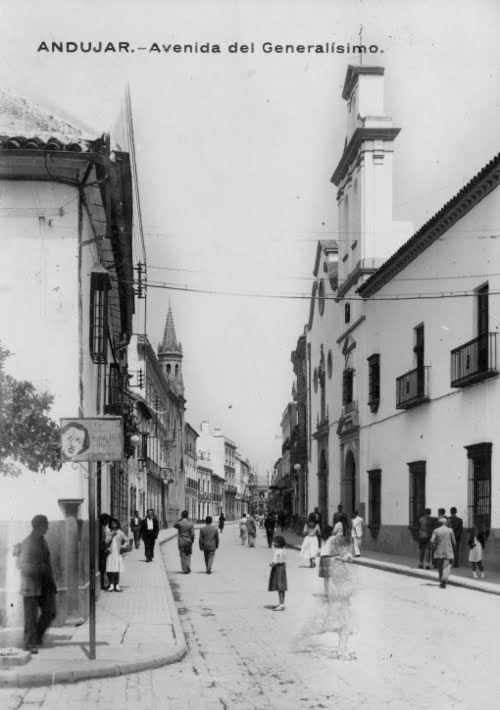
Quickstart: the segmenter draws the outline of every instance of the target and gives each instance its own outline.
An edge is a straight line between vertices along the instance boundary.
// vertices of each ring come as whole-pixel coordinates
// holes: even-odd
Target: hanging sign
[[[123,423],[121,417],[107,417],[61,419],[61,461],[94,462],[116,461],[123,459]]]

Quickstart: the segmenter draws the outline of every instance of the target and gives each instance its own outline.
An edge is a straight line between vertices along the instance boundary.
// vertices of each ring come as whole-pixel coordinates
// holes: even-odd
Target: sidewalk
[[[0,670],[0,687],[21,687],[51,685],[57,683],[67,683],[88,679],[122,675],[169,664],[180,660],[186,652],[187,647],[164,565],[160,546],[177,535],[177,531],[171,528],[160,532],[155,549],[155,559],[150,565],[145,562],[143,546],[125,555],[126,570],[121,577],[123,593],[102,592],[96,604],[96,660],[89,660],[89,621],[78,627],[49,628],[42,647],[37,655],[32,655],[27,664]]]
[[[353,558],[352,562],[359,565],[366,566],[385,571],[437,581],[437,570],[418,569],[417,558],[417,548],[414,557],[364,550],[360,558]],[[470,565],[452,569],[448,582],[449,585],[459,586],[477,591],[500,595],[500,572],[487,570],[487,559],[486,562],[486,579],[473,579]],[[300,550],[303,538],[290,530],[285,530],[283,534],[289,546]],[[275,532],[279,534],[279,527]]]

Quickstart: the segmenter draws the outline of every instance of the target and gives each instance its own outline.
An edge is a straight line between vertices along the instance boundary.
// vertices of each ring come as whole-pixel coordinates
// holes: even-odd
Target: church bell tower
[[[172,389],[179,395],[184,395],[184,386],[182,372],[182,360],[183,356],[181,343],[177,341],[174,320],[170,303],[169,306],[162,343],[158,346],[158,359],[164,375]]]

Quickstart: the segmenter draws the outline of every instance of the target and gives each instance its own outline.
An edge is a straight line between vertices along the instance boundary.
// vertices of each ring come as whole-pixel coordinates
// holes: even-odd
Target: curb
[[[21,688],[47,686],[64,683],[68,684],[86,680],[119,676],[154,669],[180,661],[187,652],[187,645],[178,614],[177,609],[167,573],[164,567],[167,584],[166,590],[170,612],[176,648],[167,654],[145,658],[128,662],[96,661],[77,661],[78,667],[58,671],[42,670],[31,673],[20,673],[15,671],[5,670],[0,670],[0,688],[11,687]],[[174,532],[166,537],[159,543],[161,547],[175,537],[178,533]]]
[[[380,561],[368,558],[358,559],[354,558],[350,561],[356,565],[364,566],[381,571],[391,572],[397,574],[429,580],[437,582],[436,572],[412,568],[394,563]],[[487,582],[481,583],[457,577],[450,576],[446,585],[461,587],[471,590],[500,596],[500,585],[495,585]],[[289,544],[289,547],[300,551],[300,545]]]

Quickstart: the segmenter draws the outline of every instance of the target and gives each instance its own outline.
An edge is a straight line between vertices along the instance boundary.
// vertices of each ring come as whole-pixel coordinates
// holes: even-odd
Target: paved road
[[[360,567],[353,568],[357,588],[352,601],[353,628],[349,648],[357,660],[339,660],[335,657],[336,633],[316,633],[325,618],[324,596],[316,571],[306,567],[294,550],[287,553],[289,586],[284,613],[269,610],[277,595],[267,592],[270,552],[260,532],[255,549],[239,547],[236,526],[226,526],[211,576],[204,575],[201,552],[195,551],[192,575],[181,575],[175,542],[165,545],[167,566],[190,650],[186,658],[175,665],[135,675],[43,689],[0,691],[1,710],[120,708],[124,710],[233,710],[310,710],[321,708],[405,710],[421,708],[477,710],[496,706],[500,695],[500,674],[498,670],[497,634],[500,627],[500,607],[497,597],[452,587],[442,590],[427,581]]]

